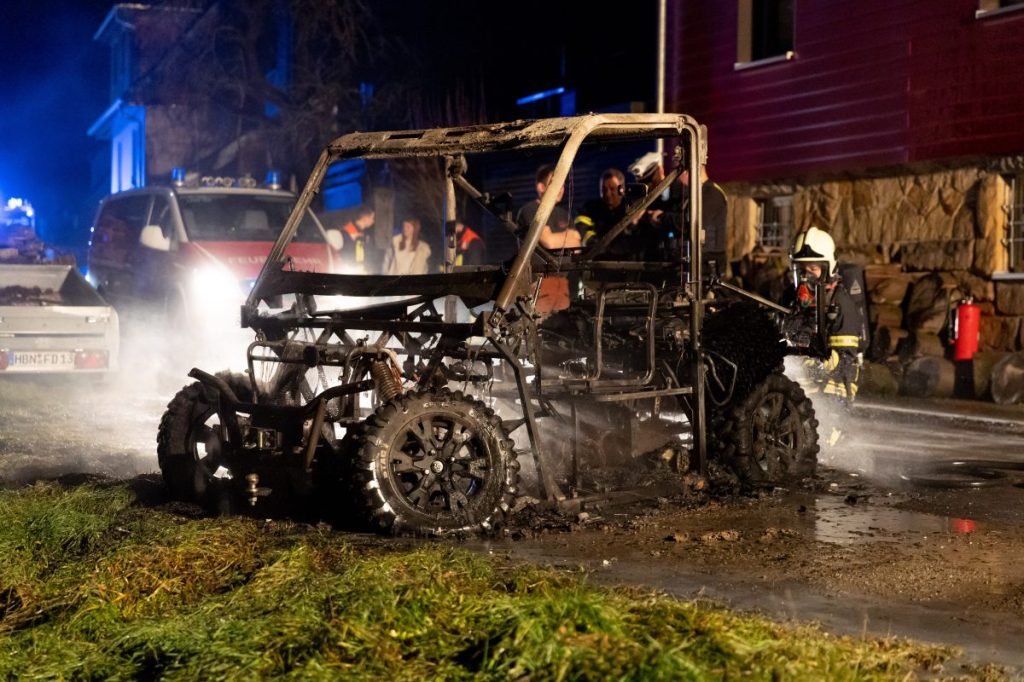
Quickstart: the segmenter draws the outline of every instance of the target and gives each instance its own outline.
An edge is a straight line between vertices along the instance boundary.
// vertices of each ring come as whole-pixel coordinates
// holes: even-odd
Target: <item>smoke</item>
[[[194,381],[186,375],[194,365],[212,373],[229,368],[238,372],[244,367],[247,339],[241,334],[199,341],[169,324],[153,320],[123,324],[118,371],[105,374],[8,375],[0,377],[0,484],[15,484],[73,474],[93,474],[122,479],[159,471],[155,445],[160,419],[170,401],[182,387]]]
[[[785,374],[801,385],[813,404],[816,417],[819,423],[818,427],[820,450],[818,458],[819,464],[844,472],[872,479],[883,479],[892,475],[891,466],[884,465],[879,454],[863,436],[863,426],[853,411],[834,396],[824,394],[819,391],[804,364],[804,358],[790,356],[785,359]]]

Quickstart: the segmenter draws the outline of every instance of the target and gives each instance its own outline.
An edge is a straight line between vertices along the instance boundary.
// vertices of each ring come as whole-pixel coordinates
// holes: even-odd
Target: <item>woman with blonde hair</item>
[[[429,245],[420,238],[422,226],[418,218],[408,217],[402,220],[402,230],[392,238],[392,242],[384,268],[384,274],[393,275],[426,274],[428,270],[428,262],[431,252]]]

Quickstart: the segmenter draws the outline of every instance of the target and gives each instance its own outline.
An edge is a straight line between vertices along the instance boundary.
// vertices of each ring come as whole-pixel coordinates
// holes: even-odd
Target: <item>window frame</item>
[[[1015,276],[1024,277],[1024,172],[1007,174],[1002,176],[1007,185],[1003,208],[1006,214],[1006,231],[1003,241],[1007,250],[1007,274]]]
[[[764,252],[773,253],[786,253],[788,248],[792,241],[795,230],[793,207],[794,196],[789,194],[758,197],[754,197],[756,210],[755,227],[756,231],[755,246]],[[777,213],[774,220],[769,223],[765,223],[765,210],[770,204],[776,211],[783,207],[788,207],[788,222],[778,221],[781,214]],[[771,225],[775,233],[769,241],[765,240],[765,225]]]
[[[792,0],[791,11],[792,15],[791,20],[792,27],[791,48],[779,54],[765,56],[755,59],[753,57],[753,4],[754,0],[738,0],[737,38],[735,70],[742,70],[786,62],[793,60],[796,56],[795,48],[796,40],[796,0]]]
[[[978,0],[978,8],[975,12],[975,19],[982,19],[1004,15],[1024,11],[1024,3],[1017,4],[1013,5],[1001,6],[1000,0]]]

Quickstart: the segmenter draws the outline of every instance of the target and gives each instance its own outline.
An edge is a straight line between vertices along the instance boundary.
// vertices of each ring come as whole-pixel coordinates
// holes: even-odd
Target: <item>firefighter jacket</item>
[[[826,337],[825,342],[828,353],[825,359],[819,360],[815,380],[822,393],[835,396],[851,403],[856,395],[862,353],[866,342],[863,333],[865,321],[861,309],[842,280],[838,279],[828,292],[826,298],[828,305]]]
[[[481,237],[475,232],[467,226],[462,231],[457,242],[455,266],[470,265],[482,265],[485,259],[485,245]]]

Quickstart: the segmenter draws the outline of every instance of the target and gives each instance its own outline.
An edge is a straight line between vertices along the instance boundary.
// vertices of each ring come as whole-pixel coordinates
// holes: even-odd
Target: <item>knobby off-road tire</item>
[[[771,374],[723,416],[714,439],[720,448],[719,459],[745,483],[790,483],[814,475],[819,448],[816,418],[812,404],[799,385],[781,373],[777,372]]]
[[[442,388],[437,391],[415,391],[382,405],[359,427],[353,431],[354,463],[353,478],[363,505],[364,519],[376,530],[387,532],[405,531],[426,534],[441,534],[490,531],[499,525],[510,511],[517,490],[519,465],[515,458],[513,445],[498,416],[481,402]]]
[[[222,463],[219,439],[209,423],[216,420],[219,397],[218,391],[196,382],[181,389],[168,405],[159,425],[157,440],[158,463],[166,486],[173,499],[194,502],[204,502],[215,473]],[[251,400],[251,390],[248,378],[242,374],[220,373],[239,399],[247,402]]]

